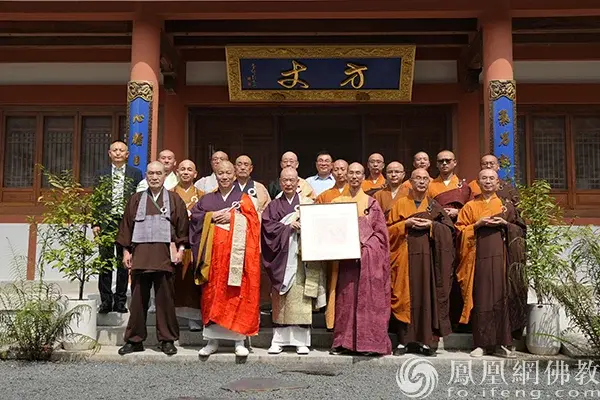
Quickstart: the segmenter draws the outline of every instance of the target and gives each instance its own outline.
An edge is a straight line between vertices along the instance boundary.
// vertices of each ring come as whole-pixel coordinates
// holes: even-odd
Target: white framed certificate
[[[302,204],[299,209],[300,218],[301,254],[302,261],[320,261],[354,259],[360,259],[361,253],[357,207],[357,203]]]

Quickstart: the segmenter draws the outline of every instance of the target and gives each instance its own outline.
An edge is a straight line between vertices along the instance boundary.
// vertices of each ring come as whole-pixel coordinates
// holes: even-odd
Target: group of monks
[[[437,153],[438,178],[431,179],[429,155],[421,151],[414,156],[412,174],[405,180],[405,166],[395,160],[386,165],[382,154],[371,154],[366,170],[361,164],[332,159],[328,152],[318,153],[316,163],[317,174],[306,179],[297,176],[298,158],[292,151],[282,155],[280,178],[266,186],[252,179],[252,160],[244,154],[231,163],[227,154],[218,150],[211,158],[212,174],[195,181],[199,173],[191,159],[177,163],[174,153],[166,149],[147,168],[146,177],[128,203],[120,225],[117,241],[124,249],[123,264],[131,270],[132,300],[124,346],[118,351],[121,355],[143,350],[150,291],[154,285],[158,336],[165,354],[175,354],[179,330],[177,316],[189,319],[191,330],[201,330],[208,343],[198,352],[203,358],[216,352],[223,340],[233,341],[235,355],[245,357],[249,352],[244,339],[259,334],[261,267],[269,277],[274,330],[269,354],[280,354],[286,346],[294,346],[298,354],[310,353],[313,311],[324,310],[327,328],[333,331],[332,354],[355,353],[377,355],[415,353],[434,357],[439,339],[458,329],[471,329],[474,342],[473,358],[489,353],[504,357],[513,357],[512,339],[519,336],[525,324],[526,287],[522,274],[524,225],[518,214],[518,193],[510,183],[498,179],[499,161],[492,155],[483,156],[478,179],[468,183],[454,175],[458,160],[450,150]],[[356,203],[361,257],[355,260],[323,261],[303,261],[301,251],[301,204]],[[396,332],[399,345],[393,350],[388,332]]]

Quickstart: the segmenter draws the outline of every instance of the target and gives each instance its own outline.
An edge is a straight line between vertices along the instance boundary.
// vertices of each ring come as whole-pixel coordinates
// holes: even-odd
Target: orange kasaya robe
[[[316,198],[315,203],[318,204],[325,204],[330,203],[336,198],[340,196],[349,194],[348,185],[345,185],[341,190],[335,187],[329,189],[323,192]]]
[[[455,175],[453,175],[450,180],[449,184],[446,185],[440,176],[432,180],[429,185],[427,194],[429,198],[435,199],[435,197],[450,190],[459,188],[459,184],[463,181]]]
[[[386,216],[395,203],[401,198],[406,197],[408,194],[410,189],[407,189],[401,185],[397,188],[397,192],[393,195],[392,190],[389,186],[376,192],[373,196],[378,202]]]
[[[213,212],[206,212],[204,219],[204,229],[213,230],[212,247],[207,239],[206,247],[211,246],[210,260],[203,259],[201,269],[204,279],[206,269],[208,269],[208,281],[202,285],[202,316],[204,325],[215,323],[231,331],[248,336],[258,335],[259,322],[260,280],[261,273],[260,266],[260,223],[256,209],[249,195],[238,193],[230,193],[230,197],[241,195],[239,211],[231,210],[231,220],[228,230],[209,222]],[[242,276],[240,286],[231,286],[228,280],[231,266],[232,250],[234,246],[239,250],[244,249]],[[241,214],[246,218],[246,234],[245,243],[235,243],[234,230],[235,219]],[[206,195],[201,204],[213,202],[216,200],[208,200]],[[206,249],[202,250],[202,240],[199,249],[206,256]],[[209,196],[222,196],[217,191]]]
[[[327,303],[325,312],[326,326],[329,329],[333,329],[335,318],[335,309],[336,287],[339,274],[339,261],[331,261],[327,263]],[[338,188],[334,187],[325,191],[318,196],[315,202],[317,204],[325,204],[333,202],[337,198],[343,196],[349,196],[350,194],[348,185],[345,185],[341,192]]]
[[[380,174],[376,180],[374,181],[369,177],[364,179],[362,183],[361,188],[365,193],[369,194],[368,192],[379,189],[383,188],[386,182],[385,178],[384,178],[383,174]]]

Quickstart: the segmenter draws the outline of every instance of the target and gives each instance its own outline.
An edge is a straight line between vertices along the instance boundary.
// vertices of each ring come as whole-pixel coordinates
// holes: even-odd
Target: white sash
[[[294,283],[298,266],[298,253],[300,236],[297,231],[293,230],[290,235],[288,249],[288,253],[284,277],[279,294],[282,295],[286,294],[290,289]],[[298,219],[298,212],[294,212],[285,216],[280,222],[285,225],[289,225]]]

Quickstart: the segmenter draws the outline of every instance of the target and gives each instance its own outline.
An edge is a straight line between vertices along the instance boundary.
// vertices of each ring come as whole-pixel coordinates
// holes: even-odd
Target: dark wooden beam
[[[373,44],[384,45],[407,44],[414,44],[418,46],[437,46],[441,47],[454,46],[464,46],[469,44],[468,35],[426,35],[422,36],[414,35],[387,35],[383,36],[361,36],[357,37],[349,36],[329,36],[325,37],[315,36],[299,36],[295,37],[281,36],[274,36],[269,38],[267,43],[264,37],[191,37],[174,37],[174,45],[179,48],[205,48],[224,47],[230,45],[362,45]]]
[[[363,20],[351,19],[342,21],[329,19],[311,20],[292,19],[288,20],[267,20],[259,21],[219,20],[207,21],[177,20],[165,21],[165,29],[167,33],[178,36],[262,36],[281,35],[294,36],[325,35],[362,35],[387,34],[423,35],[428,34],[436,35],[447,34],[468,34],[477,30],[477,19],[393,19]]]
[[[515,45],[526,44],[583,44],[600,43],[600,33],[549,33],[544,35],[534,34],[513,34],[513,42]]]
[[[45,36],[131,36],[132,24],[130,21],[73,21],[67,23],[63,21],[40,21],[36,22],[24,21],[7,21],[0,24],[0,36],[34,36],[38,37]]]
[[[537,18],[513,18],[512,24],[514,33],[533,34],[564,33],[600,33],[600,16],[582,16],[580,17],[559,17]]]
[[[85,37],[52,37],[44,36],[42,37],[0,37],[0,46],[42,47],[69,47],[73,46],[82,47],[84,46],[89,47],[99,46],[100,47],[116,47],[131,46],[131,37],[119,36],[121,37],[97,37],[93,36]]]
[[[178,84],[178,80],[186,78],[178,76],[178,72],[181,68],[182,60],[178,51],[173,45],[172,40],[166,33],[162,32],[161,33],[160,67],[164,78],[163,83],[165,90],[169,93],[175,93]]]

